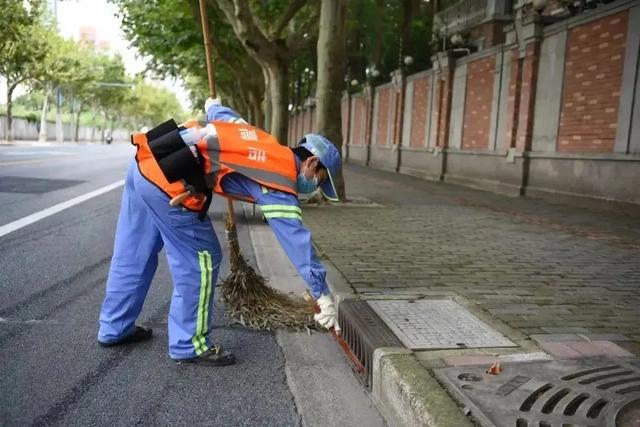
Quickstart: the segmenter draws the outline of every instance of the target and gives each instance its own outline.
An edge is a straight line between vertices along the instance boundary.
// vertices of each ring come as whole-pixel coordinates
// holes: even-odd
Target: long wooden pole
[[[206,0],[199,0],[199,4],[202,30],[205,49],[205,53],[210,97],[215,100],[216,96],[216,88],[214,74],[214,65],[212,53],[213,48],[209,28],[208,14],[206,4]],[[235,219],[233,202],[231,199],[227,199],[227,207],[230,225],[235,229]]]

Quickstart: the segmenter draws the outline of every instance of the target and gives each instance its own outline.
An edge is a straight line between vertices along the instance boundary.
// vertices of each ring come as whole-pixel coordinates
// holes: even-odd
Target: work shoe
[[[105,343],[105,342],[98,341],[99,345],[103,347],[111,347],[119,345],[132,343],[144,341],[150,339],[152,336],[152,329],[136,325],[132,333],[121,339],[116,341],[110,342]]]
[[[223,350],[219,347],[214,346],[197,356],[192,358],[182,359],[172,359],[177,363],[190,363],[221,367],[231,365],[235,363],[235,357],[233,353]]]

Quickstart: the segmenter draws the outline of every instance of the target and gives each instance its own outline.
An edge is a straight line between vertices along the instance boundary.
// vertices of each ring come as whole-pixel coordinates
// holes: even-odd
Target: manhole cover
[[[480,348],[485,347],[515,347],[516,345],[501,334],[476,318],[473,314],[452,300],[372,300],[367,302],[398,337],[407,348],[414,349]]]
[[[46,179],[25,177],[5,176],[0,176],[0,192],[11,193],[30,193],[39,194],[74,186],[82,183],[85,181],[54,179]]]
[[[601,357],[595,358],[504,364],[501,375],[490,375],[485,373],[486,367],[461,367],[436,369],[435,374],[471,411],[474,416],[483,426],[514,427],[588,426],[625,427],[638,427],[640,423],[640,369],[630,360],[616,360]],[[478,381],[468,381],[479,376]]]

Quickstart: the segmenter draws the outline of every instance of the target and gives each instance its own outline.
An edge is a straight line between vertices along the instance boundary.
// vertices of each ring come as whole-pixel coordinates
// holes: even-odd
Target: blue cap
[[[320,162],[327,170],[329,179],[324,181],[320,184],[320,188],[324,196],[331,201],[339,201],[336,189],[334,183],[334,178],[337,177],[341,167],[341,158],[340,154],[334,145],[328,140],[322,136],[317,134],[306,134],[298,145],[306,149],[314,155],[318,157]]]

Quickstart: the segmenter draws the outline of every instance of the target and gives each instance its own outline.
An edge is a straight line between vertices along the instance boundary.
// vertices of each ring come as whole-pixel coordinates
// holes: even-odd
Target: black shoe
[[[121,339],[120,340],[106,343],[98,341],[99,345],[103,347],[111,347],[119,345],[139,342],[147,340],[152,337],[152,329],[136,325],[132,333]]]
[[[220,349],[222,348],[211,347],[200,355],[192,358],[182,359],[172,359],[177,363],[192,363],[219,367],[231,365],[235,363],[235,356],[230,352]]]

